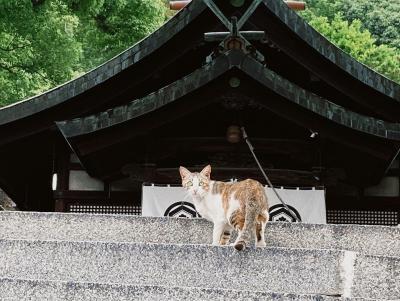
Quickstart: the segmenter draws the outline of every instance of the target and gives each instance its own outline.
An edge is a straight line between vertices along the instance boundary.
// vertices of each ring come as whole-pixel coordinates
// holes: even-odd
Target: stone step
[[[380,300],[400,300],[400,257],[368,256],[370,255],[358,255],[355,261],[354,270],[353,285],[351,289],[351,295],[356,297],[367,298],[372,298]]]
[[[162,243],[211,244],[212,224],[202,219],[161,218],[115,215],[102,215],[58,213],[12,212],[0,212],[0,238],[13,239],[22,239],[88,241],[139,242]],[[383,226],[339,225],[332,225],[272,222],[267,224],[266,235],[266,242],[269,247],[278,247],[318,249],[332,249],[356,251],[362,254],[390,256],[400,256],[400,228]]]
[[[190,287],[141,286],[135,285],[128,285],[99,283],[52,281],[0,278],[0,300],[16,301],[43,300],[59,301],[80,300],[84,301],[88,300],[105,301],[115,300],[122,301],[128,301],[137,300],[144,301],[165,300],[172,301],[189,300],[196,301],[213,300],[217,301],[221,300],[244,300],[249,301],[270,300],[285,301],[283,300],[314,301],[338,301],[342,299],[338,297],[315,295],[280,294],[268,292],[246,291]]]
[[[372,298],[394,300],[400,299],[400,258],[363,255],[349,251],[293,249],[277,248],[249,249],[243,252],[236,252],[233,247],[219,247],[204,245],[180,245],[136,243],[76,242],[51,241],[0,240],[0,278],[30,278],[50,281],[97,282],[115,283],[130,285],[201,287],[205,288],[287,293],[353,297],[368,299]]]
[[[130,285],[200,287],[204,288],[303,294],[396,300],[400,300],[400,258],[364,255],[350,251],[306,249],[269,248],[247,249],[240,253],[230,246],[221,247],[206,245],[187,245],[132,243],[10,240],[0,240],[0,278],[25,278],[52,281],[111,283]]]
[[[51,281],[61,281],[115,283],[129,285],[172,286],[195,287],[258,291],[265,292],[272,291],[280,293],[335,295],[347,294],[349,279],[353,266],[346,266],[348,258],[352,259],[354,252],[331,250],[316,250],[272,248],[247,249],[241,253],[229,246],[223,247],[204,245],[183,245],[128,243],[86,242],[8,240],[7,240],[0,240],[0,277],[9,278],[37,279]]]

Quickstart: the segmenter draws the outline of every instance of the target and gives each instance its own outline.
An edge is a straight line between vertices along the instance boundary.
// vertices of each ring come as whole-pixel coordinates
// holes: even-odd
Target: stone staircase
[[[269,223],[266,230],[267,247],[238,252],[232,247],[210,246],[212,225],[203,219],[152,218],[115,215],[63,214],[55,213],[8,212],[0,212],[0,300],[343,300],[348,299],[371,300],[400,300],[400,228],[376,226],[294,224],[284,223]]]

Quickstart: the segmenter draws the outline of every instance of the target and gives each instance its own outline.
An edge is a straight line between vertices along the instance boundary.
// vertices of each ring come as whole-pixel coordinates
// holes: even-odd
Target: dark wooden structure
[[[264,32],[263,37],[237,47],[236,40],[221,45],[219,41],[205,41],[204,34],[227,31],[219,18],[201,1],[193,1],[158,30],[125,52],[83,76],[43,94],[0,110],[0,185],[23,210],[69,211],[73,208],[92,205],[137,211],[143,182],[179,183],[177,167],[181,165],[196,169],[209,162],[214,166],[213,178],[222,179],[254,177],[263,180],[244,142],[231,143],[225,138],[229,126],[245,126],[259,156],[274,184],[286,186],[326,186],[328,210],[393,212],[394,220],[400,218],[399,175],[396,158],[400,148],[400,86],[356,61],[333,45],[308,25],[281,0],[265,1],[260,4],[243,25],[243,30]],[[252,3],[246,0],[240,8],[224,0],[215,0],[224,16],[241,18]],[[57,187],[51,188],[53,174],[57,174]]]

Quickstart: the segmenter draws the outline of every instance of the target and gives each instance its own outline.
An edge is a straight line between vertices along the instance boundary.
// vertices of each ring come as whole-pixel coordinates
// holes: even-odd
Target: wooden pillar
[[[57,212],[65,212],[67,208],[66,207],[65,201],[62,199],[56,199],[54,205],[54,211]]]
[[[55,161],[56,163],[55,170],[57,174],[57,179],[56,192],[61,192],[69,190],[69,177],[70,155],[70,149],[66,146],[64,141],[57,141],[56,149],[55,154]],[[54,212],[66,212],[68,208],[67,209],[67,204],[64,199],[54,199]]]

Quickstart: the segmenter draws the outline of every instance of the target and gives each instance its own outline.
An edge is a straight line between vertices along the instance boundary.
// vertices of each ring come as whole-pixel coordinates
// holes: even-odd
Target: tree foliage
[[[95,67],[121,52],[159,27],[170,13],[166,7],[166,0],[0,0],[0,107],[42,92],[73,78]],[[308,8],[303,15],[314,27],[334,43],[360,61],[400,83],[400,2],[391,0],[307,0]]]
[[[81,44],[74,38],[79,22],[78,18],[68,13],[68,9],[65,4],[58,2],[50,2],[35,8],[30,1],[6,0],[0,0],[0,106],[34,94],[66,81],[72,77],[82,57]]]
[[[363,22],[359,19],[347,20],[345,16],[342,12],[343,2],[339,1],[315,0],[309,0],[309,9],[302,15],[308,22],[312,26],[329,40],[343,50],[359,61],[395,81],[400,82],[400,49],[391,44],[387,45],[378,43],[376,39],[365,26]]]
[[[307,4],[308,8],[305,15],[310,16],[310,14],[317,16],[322,16],[327,17],[329,21],[332,21],[337,13],[340,12],[344,20],[351,21],[360,20],[362,24],[361,28],[369,31],[376,40],[377,45],[384,44],[400,49],[400,1],[386,0],[338,0],[334,1],[324,0],[307,0]]]
[[[155,30],[165,21],[166,15],[166,8],[164,0],[86,0],[68,0],[70,8],[79,16],[82,25],[78,38],[82,42],[85,60],[82,63],[85,69],[92,68],[96,66],[132,45],[132,44],[148,35]]]
[[[165,19],[166,8],[164,0],[12,0],[0,0],[0,107],[21,99],[37,94],[62,83],[100,64],[114,56],[159,27]]]
[[[400,49],[400,1],[386,0],[343,0],[341,7],[341,10],[345,18],[350,21],[359,20],[363,23],[363,28],[368,29],[377,40],[377,44],[386,44]]]

